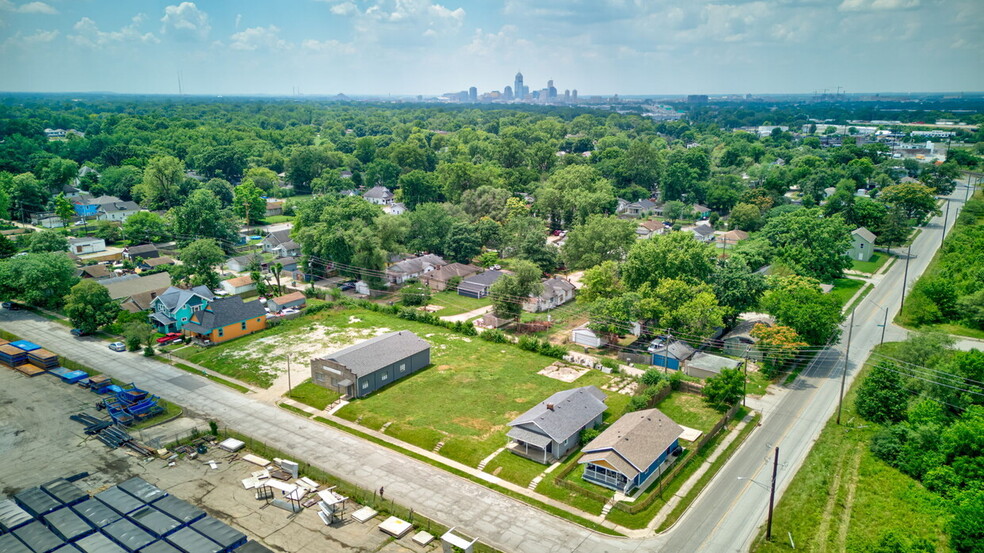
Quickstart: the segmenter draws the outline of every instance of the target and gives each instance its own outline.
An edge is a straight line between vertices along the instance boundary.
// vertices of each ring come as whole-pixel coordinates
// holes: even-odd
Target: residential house
[[[747,232],[740,230],[730,230],[717,237],[717,245],[720,247],[731,247],[744,240],[748,240],[749,236]]]
[[[268,264],[261,255],[254,253],[244,255],[230,258],[226,262],[226,267],[231,271],[240,273],[244,272],[248,272],[254,267],[258,270],[265,270]]]
[[[77,276],[82,279],[87,279],[100,280],[110,278],[114,275],[105,264],[95,264],[81,267],[77,272]]]
[[[581,433],[600,424],[606,409],[605,401],[607,396],[595,386],[586,386],[557,392],[533,407],[509,423],[510,429],[507,435],[511,440],[507,447],[512,452],[523,457],[546,464],[563,459],[568,454],[579,446]]]
[[[648,479],[667,461],[672,462],[671,456],[680,449],[679,439],[684,429],[656,408],[626,413],[584,447],[578,463],[585,465],[582,479],[627,494],[638,488],[642,488]]]
[[[266,217],[283,215],[283,211],[284,203],[282,200],[278,200],[268,199],[265,205],[265,212],[264,216]]]
[[[652,354],[652,365],[666,368],[676,370],[680,369],[682,363],[691,357],[696,352],[693,348],[683,341],[669,339],[659,338],[653,341],[647,351]]]
[[[142,244],[135,246],[129,246],[123,249],[123,258],[133,261],[140,257],[145,260],[159,257],[160,253],[157,247],[153,244]]]
[[[631,202],[622,198],[617,198],[617,203],[615,213],[618,214],[625,214],[628,206]]]
[[[627,204],[625,208],[624,213],[631,216],[638,217],[653,215],[662,214],[662,206],[658,204],[650,199],[643,199],[638,201]]]
[[[601,348],[607,344],[607,340],[604,336],[585,326],[574,328],[571,332],[571,342],[586,347]]]
[[[247,275],[226,280],[221,282],[220,286],[222,290],[231,295],[237,295],[247,293],[256,290],[256,284],[251,277],[251,276]]]
[[[876,236],[864,227],[860,227],[851,232],[851,245],[847,253],[848,257],[853,260],[860,261],[868,261],[874,253],[874,249]]]
[[[166,290],[170,285],[170,275],[165,272],[145,276],[134,274],[128,274],[99,281],[99,284],[107,288],[111,299],[124,301],[138,294],[161,290]]]
[[[125,222],[127,218],[140,211],[140,206],[132,201],[117,201],[99,204],[96,214],[96,219],[100,221],[106,221]]]
[[[390,265],[386,270],[386,276],[388,283],[392,285],[401,284],[411,279],[421,277],[426,274],[446,266],[447,262],[439,256],[432,254],[427,254],[417,257],[410,258]]]
[[[457,289],[459,295],[480,299],[488,295],[493,284],[505,274],[501,271],[495,270],[487,270],[483,272],[472,276],[462,280]]]
[[[695,239],[702,242],[710,242],[714,241],[714,229],[710,224],[700,223],[691,229]]]
[[[172,286],[168,288],[151,301],[151,308],[153,312],[149,317],[150,321],[160,333],[179,332],[191,319],[193,314],[202,310],[215,300],[215,295],[205,286],[197,286],[190,289],[185,289]]]
[[[292,240],[288,240],[277,245],[272,248],[271,253],[278,257],[296,257],[300,255],[301,251],[301,245]]]
[[[287,242],[293,242],[290,237],[290,229],[285,229],[272,232],[263,239],[260,244],[263,252],[272,253],[276,247]]]
[[[741,361],[717,355],[701,352],[697,352],[684,364],[683,373],[691,376],[701,378],[712,378],[719,375],[723,369],[735,369],[741,366]]]
[[[132,295],[124,300],[120,306],[125,310],[131,313],[137,313],[151,309],[151,305],[154,299],[159,295],[168,289],[166,287],[144,292],[140,292]]]
[[[727,355],[743,357],[757,361],[761,361],[763,357],[762,352],[755,348],[756,339],[750,334],[756,325],[762,324],[770,327],[776,323],[772,317],[762,314],[748,316],[722,337],[723,352]]]
[[[575,289],[574,285],[565,279],[556,277],[543,280],[543,290],[539,296],[531,296],[528,300],[523,303],[522,309],[529,312],[543,312],[557,307],[573,299]]]
[[[152,270],[162,266],[175,265],[176,261],[170,257],[164,256],[144,260],[138,264],[138,268],[145,270]]]
[[[81,190],[78,189],[82,184],[82,179],[91,174],[97,180],[101,176],[99,172],[90,166],[84,165],[78,171],[76,176],[73,180],[73,185],[63,185],[63,192],[66,198],[71,198],[81,194]]]
[[[390,215],[401,215],[407,211],[405,204],[401,203],[394,203],[384,207],[384,212]]]
[[[475,265],[456,263],[451,263],[420,277],[421,281],[431,289],[438,292],[446,290],[451,279],[455,278],[464,279],[479,272],[481,269]]]
[[[661,234],[665,231],[666,227],[661,221],[643,221],[637,226],[636,231],[637,238],[642,239],[647,239],[657,235]]]
[[[102,252],[106,250],[106,245],[104,240],[100,238],[86,237],[81,238],[68,238],[68,251],[74,254],[79,255]]]
[[[294,271],[298,269],[299,265],[299,259],[296,257],[290,256],[292,257],[280,257],[276,258],[268,264],[271,271],[274,265],[279,263],[282,267],[282,271]]]
[[[695,216],[699,219],[707,219],[710,217],[712,210],[709,208],[700,204],[696,204],[691,207],[691,209]]]
[[[306,296],[301,292],[294,292],[270,299],[265,303],[268,310],[273,313],[280,313],[283,309],[292,307],[299,308],[303,308],[306,304]]]
[[[54,213],[47,212],[45,213],[35,213],[30,215],[30,221],[32,225],[50,229],[59,228],[63,228],[65,225],[63,220]]]
[[[266,328],[266,312],[261,303],[257,301],[244,302],[239,295],[215,300],[191,315],[191,319],[182,329],[183,333],[196,339],[212,343],[220,343],[256,332]]]
[[[389,189],[383,186],[376,186],[371,188],[363,194],[363,198],[371,203],[379,205],[389,205],[393,203],[394,195]]]
[[[352,171],[346,170],[342,170],[340,173],[340,178],[345,178],[350,179],[354,176],[353,175]]]
[[[312,381],[316,384],[336,391],[349,398],[361,398],[397,380],[422,369],[430,364],[430,344],[410,331],[404,330],[389,333],[369,339],[336,352],[311,360]]]

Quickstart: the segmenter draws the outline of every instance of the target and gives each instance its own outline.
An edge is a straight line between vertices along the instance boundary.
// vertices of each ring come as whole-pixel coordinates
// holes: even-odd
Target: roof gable
[[[322,359],[332,361],[346,367],[358,377],[365,376],[407,357],[430,349],[430,344],[409,330],[393,332],[372,338],[330,354],[323,356]]]
[[[611,456],[615,456],[630,464],[636,473],[626,475],[632,477],[644,471],[676,440],[683,434],[683,428],[657,409],[648,409],[625,414],[584,447],[582,462],[594,462],[594,459],[605,459],[616,465],[620,464]],[[598,453],[607,453],[607,456],[591,455]]]
[[[603,413],[606,409],[605,400],[607,396],[595,386],[586,386],[555,393],[509,423],[510,426],[533,425],[556,441],[562,442]]]
[[[208,333],[217,328],[223,328],[229,325],[242,322],[254,318],[265,317],[266,313],[264,307],[257,301],[244,302],[239,295],[215,300],[203,310],[194,313],[191,319],[195,326],[189,325],[185,327],[197,332]]]

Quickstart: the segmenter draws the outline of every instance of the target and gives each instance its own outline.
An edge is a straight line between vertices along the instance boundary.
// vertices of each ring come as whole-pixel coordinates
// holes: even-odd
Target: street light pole
[[[856,307],[852,312],[849,328],[849,331],[845,356],[844,367],[842,374],[842,379],[841,381],[836,424],[840,425],[841,421],[841,413],[847,372],[848,368],[850,348]]]
[[[777,445],[775,449],[775,453],[771,486],[769,504],[768,519],[766,539],[767,541],[771,541],[772,537],[772,529],[775,491],[776,486],[778,463],[779,449]]]
[[[900,313],[904,307],[904,301],[906,292],[907,284],[907,279],[910,257],[911,259],[911,241],[907,249],[906,262],[903,281],[903,286],[900,303]]]

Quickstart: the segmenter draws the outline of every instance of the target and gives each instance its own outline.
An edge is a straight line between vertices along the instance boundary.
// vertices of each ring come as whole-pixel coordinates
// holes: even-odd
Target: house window
[[[405,372],[406,368],[406,364],[404,363],[400,365],[400,372]]]
[[[219,337],[223,337],[224,332],[224,328],[219,328],[218,331],[218,335]]]
[[[191,307],[192,312],[197,312],[201,310],[201,305],[196,305]]]
[[[384,381],[388,379],[388,375],[384,373],[381,376],[381,380]]]
[[[241,330],[245,331],[247,328],[247,324],[245,321],[241,323]]]
[[[362,389],[367,389],[368,387],[368,381],[363,381],[362,384]]]
[[[183,321],[181,322],[187,322],[188,318],[187,320],[187,317],[183,317],[181,320]]]

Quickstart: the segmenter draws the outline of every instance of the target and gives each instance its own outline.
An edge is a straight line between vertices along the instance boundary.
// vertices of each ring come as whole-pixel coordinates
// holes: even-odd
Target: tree
[[[744,376],[739,369],[722,369],[720,374],[707,380],[703,389],[707,402],[723,411],[741,401],[743,395],[744,383]]]
[[[44,307],[56,307],[79,279],[75,276],[76,268],[67,255],[60,253],[30,253],[26,255],[13,257],[0,262],[0,300],[19,300],[26,304]]]
[[[304,146],[294,150],[286,164],[286,178],[293,185],[295,192],[301,194],[310,192],[312,181],[321,175],[323,171],[330,167],[330,161],[326,151],[322,147],[312,146]]]
[[[428,203],[420,205],[417,209],[407,215],[410,221],[410,245],[413,250],[429,252],[444,256],[445,247],[449,242],[450,232],[455,220],[447,205],[443,204]]]
[[[672,200],[665,203],[663,211],[664,215],[670,222],[674,222],[680,219],[689,218],[686,216],[690,215],[691,210],[682,201],[676,200]]]
[[[621,220],[614,217],[595,214],[589,216],[585,222],[571,229],[561,250],[561,255],[568,269],[577,270],[593,267],[605,261],[624,261],[630,247],[636,241],[635,224],[632,220]]]
[[[823,281],[828,281],[842,276],[843,270],[851,266],[851,260],[845,255],[851,244],[850,230],[840,216],[822,217],[819,207],[812,209],[802,209],[781,215],[770,220],[761,231],[774,247],[774,259],[800,275],[811,277]]]
[[[415,209],[418,205],[426,203],[438,202],[444,199],[440,187],[435,178],[433,173],[429,173],[419,170],[414,170],[399,177],[398,182],[399,186],[402,191],[402,199],[407,208],[411,210]]]
[[[247,179],[234,189],[233,209],[236,215],[244,218],[247,224],[254,224],[259,222],[263,219],[266,209],[266,202],[261,196],[262,192],[252,181]]]
[[[27,251],[33,253],[56,252],[68,252],[68,242],[64,235],[57,231],[53,230],[43,230],[33,234],[30,239],[29,245]]]
[[[48,197],[48,192],[32,173],[24,173],[11,177],[7,174],[0,172],[0,188],[4,189],[5,193],[11,202],[9,209],[11,215],[18,220],[25,221],[29,219],[28,215],[32,212],[43,211]]]
[[[79,329],[84,333],[91,333],[103,326],[114,322],[120,310],[120,306],[111,298],[107,288],[90,279],[84,279],[73,286],[70,293],[65,297],[64,310],[73,326]]]
[[[192,242],[180,250],[179,259],[185,264],[192,275],[191,281],[192,285],[204,285],[211,289],[217,288],[219,284],[219,275],[214,271],[213,267],[221,263],[226,258],[223,250],[211,239],[199,239]]]
[[[778,323],[790,327],[807,342],[813,345],[822,345],[839,334],[838,326],[842,319],[840,306],[836,299],[822,292],[819,287],[819,283],[814,279],[796,276],[788,277],[771,277],[770,288],[762,297],[761,305],[766,311],[776,317]]]
[[[486,217],[498,222],[504,222],[508,215],[507,201],[511,196],[510,191],[490,186],[484,185],[474,189],[464,191],[459,202],[462,208],[474,221]]]
[[[522,311],[522,303],[526,298],[542,293],[542,283],[540,279],[541,271],[537,266],[528,261],[519,260],[512,264],[513,274],[506,274],[502,276],[492,285],[490,292],[495,316],[504,319],[513,319],[518,318]]]
[[[157,156],[150,160],[144,172],[142,183],[134,189],[134,193],[143,207],[153,210],[160,209],[167,209],[180,204],[180,186],[184,178],[184,162],[172,156]]]
[[[665,377],[663,372],[655,368],[650,368],[645,371],[640,379],[642,383],[648,387],[655,387],[664,381]]]
[[[936,204],[935,190],[923,184],[916,182],[910,182],[889,186],[883,189],[877,198],[891,207],[899,207],[907,218],[916,220],[917,224],[923,224],[930,214],[938,215],[941,213]]]
[[[761,226],[763,222],[761,212],[758,206],[748,203],[738,203],[731,211],[728,221],[731,228],[750,232],[758,230]]]
[[[126,238],[134,243],[159,242],[169,240],[171,235],[166,223],[164,219],[156,213],[147,211],[140,211],[127,218],[123,225],[123,233]]]
[[[919,179],[929,187],[934,189],[937,194],[946,196],[950,194],[954,191],[956,184],[956,180],[960,175],[961,170],[959,164],[955,161],[948,161],[940,165],[932,164],[928,164],[922,171]],[[952,157],[952,153],[948,152],[948,156]]]
[[[766,288],[764,276],[752,270],[742,256],[730,256],[716,269],[710,279],[710,283],[720,304],[730,309],[729,317],[731,320],[739,314],[755,307]]]
[[[807,347],[807,343],[801,341],[795,330],[790,327],[781,325],[774,325],[756,324],[751,331],[751,336],[757,340],[756,349],[762,352],[766,374],[772,379],[786,364],[794,359],[801,349]]]
[[[576,302],[589,304],[604,299],[609,299],[620,296],[625,292],[625,287],[621,280],[619,273],[619,265],[614,261],[607,261],[586,270],[581,279],[582,287],[576,297]]]
[[[237,233],[235,223],[230,213],[222,208],[219,199],[211,191],[203,189],[193,191],[184,204],[173,209],[173,226],[176,237],[179,244],[187,244],[195,238],[210,238],[222,243],[231,243],[235,241]]]
[[[556,227],[566,227],[577,221],[584,222],[589,215],[599,213],[613,213],[617,202],[611,182],[601,176],[595,168],[583,165],[569,165],[554,172],[536,192],[536,209]]]
[[[79,167],[77,162],[72,160],[55,157],[51,157],[38,164],[35,168],[35,172],[44,185],[49,191],[53,192],[61,189],[64,185],[68,184],[77,176]]]
[[[150,344],[155,333],[155,328],[148,323],[143,321],[130,321],[123,326],[122,332],[129,351],[137,351],[143,343]]]
[[[131,165],[118,166],[108,167],[101,172],[99,178],[99,182],[90,188],[90,193],[95,195],[104,194],[114,196],[127,201],[131,199],[133,189],[143,181],[143,172],[138,168]]]
[[[121,228],[117,222],[104,220],[102,221],[97,221],[93,233],[95,237],[105,240],[107,244],[118,242],[122,237]]]
[[[881,424],[895,423],[905,420],[908,403],[909,395],[904,382],[899,374],[899,368],[891,362],[882,361],[875,366],[862,382],[857,394],[855,404],[858,414],[867,420]]]
[[[448,261],[460,263],[470,263],[472,259],[480,253],[482,249],[482,244],[480,236],[475,226],[460,220],[455,220],[450,227],[443,249]]]
[[[234,190],[232,185],[227,180],[219,178],[213,178],[206,182],[204,188],[212,192],[220,200],[222,207],[227,207],[232,205],[234,200]]]
[[[0,234],[0,259],[4,259],[8,258],[12,256],[17,252],[17,248],[13,241],[9,239],[4,235]]]
[[[958,553],[980,553],[984,542],[984,490],[979,489],[965,491],[957,499],[956,505],[953,509],[954,516],[947,525],[951,535],[951,543]]]
[[[266,167],[253,167],[245,171],[244,180],[248,179],[253,181],[255,185],[266,193],[270,193],[280,186],[280,179],[276,172]]]
[[[723,325],[723,318],[728,310],[720,306],[710,286],[705,283],[694,284],[683,280],[669,278],[661,280],[657,286],[653,287],[647,282],[637,291],[641,297],[639,308],[642,318],[653,322],[657,327],[674,329],[686,335],[703,337],[710,336],[716,328]]]
[[[663,279],[667,278],[687,280],[693,282],[706,282],[714,272],[714,258],[716,254],[714,246],[696,241],[689,233],[676,232],[666,235],[657,236],[647,240],[638,240],[631,247],[622,269],[623,278],[629,289],[636,289],[648,282],[654,287]]]
[[[62,221],[63,226],[68,227],[70,226],[72,220],[76,215],[75,210],[71,202],[65,197],[64,193],[60,193],[54,200],[56,216]]]
[[[429,288],[425,285],[418,281],[414,280],[401,289],[401,301],[403,305],[410,306],[415,306],[426,305],[431,296]]]

